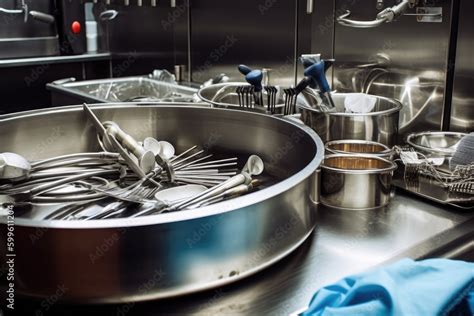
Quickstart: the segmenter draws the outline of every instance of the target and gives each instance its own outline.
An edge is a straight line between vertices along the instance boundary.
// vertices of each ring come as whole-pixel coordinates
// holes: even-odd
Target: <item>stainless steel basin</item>
[[[279,118],[248,112],[188,106],[158,105],[105,104],[94,106],[94,112],[103,120],[113,120],[134,137],[142,140],[146,135],[168,140],[177,147],[178,152],[193,145],[204,145],[213,152],[230,152],[243,155],[258,154],[263,158],[267,172],[277,179],[276,183],[259,191],[221,203],[197,209],[145,217],[87,221],[52,221],[36,219],[34,215],[15,216],[15,251],[17,258],[15,269],[17,295],[45,298],[55,293],[59,287],[68,288],[61,297],[62,301],[88,303],[137,301],[175,296],[219,286],[247,277],[283,258],[299,246],[309,235],[315,226],[315,193],[317,189],[315,172],[323,159],[324,149],[321,140],[310,128]],[[69,153],[98,150],[98,146],[92,125],[78,106],[28,112],[0,117],[0,152],[16,152],[31,160]],[[5,257],[6,218],[2,218],[0,229],[0,256]]]
[[[62,105],[77,104],[83,102],[99,103],[114,102],[138,102],[142,101],[149,102],[193,102],[193,96],[197,91],[197,89],[189,87],[156,80],[143,76],[137,77],[130,77],[106,79],[81,81],[77,82],[60,82],[47,84],[47,89],[52,92],[53,105],[57,106]]]

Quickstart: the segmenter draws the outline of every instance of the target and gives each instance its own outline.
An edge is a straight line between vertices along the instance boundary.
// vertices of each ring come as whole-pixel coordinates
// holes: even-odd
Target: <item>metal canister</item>
[[[321,166],[321,203],[324,205],[341,209],[360,210],[381,208],[389,203],[391,196],[391,185],[393,173],[397,167],[395,163],[387,159],[368,155],[356,155],[336,154],[326,156],[324,162]]]

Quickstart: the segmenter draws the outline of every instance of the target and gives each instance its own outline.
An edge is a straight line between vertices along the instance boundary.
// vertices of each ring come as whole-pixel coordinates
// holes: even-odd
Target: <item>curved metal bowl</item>
[[[307,125],[314,129],[322,139],[325,142],[333,140],[352,139],[373,141],[381,143],[391,147],[397,143],[397,139],[399,127],[399,113],[402,107],[401,103],[396,100],[377,96],[377,101],[373,111],[368,113],[345,113],[344,100],[350,94],[346,93],[333,93],[332,95],[336,108],[336,112],[322,112],[315,106],[319,102],[313,94],[305,93],[306,104],[310,104],[312,106],[300,106],[301,114],[301,120]]]
[[[89,221],[48,221],[25,217],[15,217],[15,242],[16,264],[17,294],[44,298],[54,294],[59,287],[68,288],[61,297],[62,301],[87,303],[137,301],[175,296],[223,285],[251,275],[281,259],[295,249],[308,237],[315,225],[314,200],[317,189],[315,173],[323,157],[324,149],[320,138],[309,128],[278,118],[249,112],[178,105],[142,105],[100,104],[93,107],[100,120],[113,120],[138,140],[150,136],[171,141],[179,151],[199,143],[215,152],[228,152],[245,155],[252,153],[260,155],[264,161],[267,172],[281,180],[275,184],[253,193],[224,202],[198,209],[145,217]],[[22,113],[0,117],[0,151],[17,152],[30,160],[83,151],[98,150],[94,129],[79,106],[75,106]],[[0,253],[3,258],[6,251],[6,218],[0,226]]]
[[[425,154],[431,155],[442,156],[451,156],[455,153],[458,144],[461,139],[468,134],[457,132],[422,132],[420,133],[416,133],[410,134],[407,138],[407,143],[418,150]]]
[[[267,100],[265,96],[263,97],[264,106],[259,108],[259,106],[250,108],[244,107],[240,107],[238,94],[236,93],[235,89],[237,86],[248,85],[248,83],[242,82],[230,82],[224,83],[211,85],[200,89],[197,94],[202,101],[211,104],[216,107],[223,108],[239,109],[256,112],[262,113],[266,113],[267,107]],[[284,105],[284,100],[280,95],[277,99],[277,103],[275,107],[276,113],[274,114],[279,114],[283,113]]]

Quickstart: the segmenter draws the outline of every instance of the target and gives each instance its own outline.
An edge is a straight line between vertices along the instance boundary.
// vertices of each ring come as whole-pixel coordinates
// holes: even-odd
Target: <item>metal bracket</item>
[[[418,22],[423,22],[438,23],[442,22],[442,7],[417,7],[419,0],[402,0],[401,2],[394,6],[385,9],[378,13],[375,20],[369,21],[358,21],[349,19],[351,12],[348,10],[343,14],[337,18],[337,22],[342,25],[357,28],[370,28],[377,27],[385,23],[389,23],[395,21],[400,15],[412,16],[416,16]],[[408,8],[412,8],[416,7],[416,13],[405,13]],[[381,4],[384,1],[377,1],[377,5]]]
[[[312,14],[314,9],[314,0],[307,0],[307,8],[306,10],[307,14]]]
[[[21,9],[8,9],[1,7],[0,6],[0,11],[1,13],[10,14],[23,14],[24,16],[24,22],[27,23],[28,19],[28,7],[24,0],[22,0],[21,5]]]
[[[443,20],[443,16],[442,7],[417,7],[416,9],[416,13],[414,14],[404,14],[407,15],[416,16],[417,20],[417,22],[426,23],[441,23]]]

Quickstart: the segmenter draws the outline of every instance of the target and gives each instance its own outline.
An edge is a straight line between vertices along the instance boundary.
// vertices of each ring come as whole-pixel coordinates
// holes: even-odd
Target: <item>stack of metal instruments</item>
[[[120,217],[133,217],[194,208],[214,203],[250,192],[260,185],[260,181],[251,177],[262,174],[264,167],[263,162],[257,155],[251,155],[241,171],[238,171],[238,157],[215,157],[197,146],[193,146],[181,153],[176,154],[174,146],[168,142],[148,137],[142,142],[137,141],[123,130],[114,122],[101,122],[88,105],[84,104],[83,109],[89,119],[94,125],[102,152],[76,153],[31,162],[16,153],[0,153],[0,202],[4,205],[12,205],[18,208],[25,208],[37,204],[64,204],[59,208],[46,215],[44,219],[81,220],[102,219]]]
[[[275,115],[277,102],[278,88],[267,84],[262,86],[263,74],[262,70],[253,70],[245,65],[239,65],[238,68],[241,74],[245,75],[245,80],[250,84],[248,85],[237,86],[235,90],[239,99],[239,106],[246,108],[265,107],[264,94],[266,95],[265,101],[266,101],[267,112]]]
[[[291,115],[296,113],[296,106],[299,94],[308,87],[315,89],[319,87],[319,91],[324,101],[318,106],[321,111],[326,112],[335,111],[335,105],[331,95],[331,89],[326,77],[326,72],[333,63],[333,60],[322,60],[319,55],[302,55],[301,60],[305,69],[304,74],[304,78],[293,88],[284,89],[285,99],[284,115]]]
[[[472,153],[473,148],[469,147],[463,146],[463,140],[469,139],[467,134],[452,132],[423,132],[409,135],[407,139],[408,146],[394,148],[399,160],[403,166],[403,174],[399,175],[399,180],[394,182],[396,185],[423,197],[443,203],[463,208],[471,208],[474,201],[474,156]],[[454,159],[460,151],[462,153],[470,152],[470,155],[460,163]],[[454,160],[459,163],[453,163]]]

